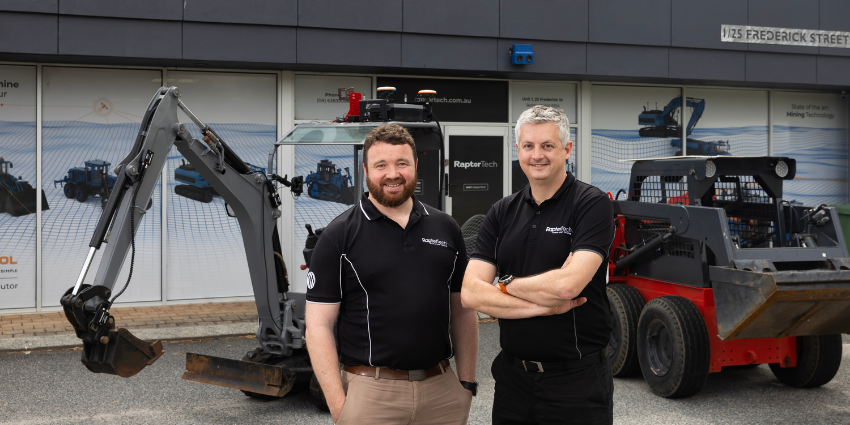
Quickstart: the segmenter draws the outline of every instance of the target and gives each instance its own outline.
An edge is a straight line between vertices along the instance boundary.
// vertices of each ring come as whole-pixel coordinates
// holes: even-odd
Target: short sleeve
[[[342,296],[341,253],[332,235],[328,235],[326,230],[320,237],[311,256],[310,267],[307,278],[307,291],[306,298],[308,302],[315,303],[335,304],[341,302]]]
[[[486,215],[479,230],[475,248],[470,258],[480,260],[497,265],[496,253],[499,230],[499,226],[496,206],[498,203],[492,206]]]
[[[573,251],[589,250],[598,253],[605,261],[608,257],[614,237],[614,216],[613,205],[609,198],[603,193],[598,191],[593,191],[586,201],[582,202],[577,209],[575,224],[573,244]]]
[[[455,265],[451,279],[450,292],[459,292],[461,291],[463,279],[468,262],[468,256],[464,240],[461,229],[454,220],[450,218],[455,229],[454,244],[458,250]]]

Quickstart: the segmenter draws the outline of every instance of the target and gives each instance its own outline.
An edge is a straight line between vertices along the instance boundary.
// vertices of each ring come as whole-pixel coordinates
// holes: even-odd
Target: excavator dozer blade
[[[769,265],[764,268],[755,267],[756,271],[710,266],[710,274],[714,296],[719,337],[723,340],[754,338],[782,338],[790,336],[802,336],[850,333],[850,272],[843,265],[833,270],[777,271]]]
[[[192,353],[186,353],[186,372],[182,375],[183,379],[256,393],[276,397],[282,397],[289,393],[295,384],[296,376],[296,371],[291,368],[281,365],[272,365],[208,356]]]
[[[124,328],[110,330],[108,334],[108,342],[101,336],[101,343],[85,344],[82,356],[82,362],[91,372],[116,375],[126,378],[134,376],[147,366],[153,364],[164,352],[162,343],[158,340],[151,343],[137,338]]]

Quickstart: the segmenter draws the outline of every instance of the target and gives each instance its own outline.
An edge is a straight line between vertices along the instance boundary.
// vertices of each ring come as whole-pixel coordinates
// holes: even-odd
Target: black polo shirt
[[[311,271],[308,275],[307,303],[341,303],[338,321],[338,344],[341,362],[348,366],[367,365],[409,370],[429,368],[454,355],[450,335],[450,292],[460,292],[467,263],[467,256],[460,228],[450,216],[419,201],[414,194],[412,211],[406,228],[380,213],[365,194],[357,205],[340,215],[324,230],[311,257]]]
[[[491,207],[480,229],[476,248],[471,257],[496,265],[499,276],[510,275],[525,277],[560,268],[571,252],[586,250],[597,253],[604,259],[594,276],[579,296],[588,298],[586,303],[564,314],[511,320],[500,319],[500,344],[508,354],[524,360],[541,361],[568,361],[601,350],[608,344],[612,329],[609,323],[609,307],[605,289],[607,281],[607,259],[614,236],[613,207],[607,195],[595,187],[576,180],[570,173],[554,196],[539,205],[533,200],[530,187],[502,199]]]

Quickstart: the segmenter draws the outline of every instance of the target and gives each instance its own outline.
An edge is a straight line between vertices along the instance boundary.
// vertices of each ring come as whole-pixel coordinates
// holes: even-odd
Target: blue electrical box
[[[534,56],[533,49],[532,45],[520,44],[514,44],[511,49],[511,60],[512,64],[519,65],[526,65],[534,63]]]

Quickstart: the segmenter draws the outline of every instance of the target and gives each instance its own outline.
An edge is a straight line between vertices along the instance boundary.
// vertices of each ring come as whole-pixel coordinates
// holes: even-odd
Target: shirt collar
[[[359,203],[359,207],[364,216],[371,221],[380,218],[384,216],[375,206],[368,197],[368,192],[365,191]],[[418,199],[416,195],[412,195],[413,205],[413,212],[417,213],[421,218],[429,215],[423,204]]]
[[[576,180],[574,176],[569,172],[567,172],[567,176],[559,189],[555,193],[552,197],[544,201],[544,203],[557,200],[569,189]],[[522,193],[522,200],[526,203],[531,205],[536,202],[533,197],[531,193],[531,186],[529,182],[526,186]]]

